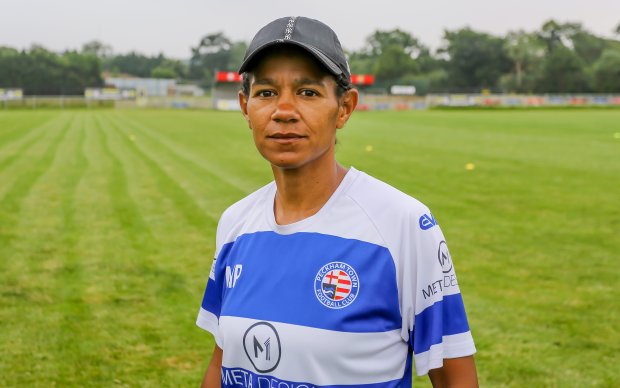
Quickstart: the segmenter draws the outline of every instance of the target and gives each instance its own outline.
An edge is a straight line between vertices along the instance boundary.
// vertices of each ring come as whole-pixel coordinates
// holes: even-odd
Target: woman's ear
[[[346,91],[340,98],[339,105],[339,109],[336,128],[340,129],[344,126],[355,109],[357,105],[359,97],[359,92],[353,88]]]
[[[248,97],[242,92],[244,91],[239,91],[238,94],[238,98],[240,107],[243,115],[246,120],[247,123],[249,128],[252,129],[250,119],[248,113],[247,107],[248,101]]]

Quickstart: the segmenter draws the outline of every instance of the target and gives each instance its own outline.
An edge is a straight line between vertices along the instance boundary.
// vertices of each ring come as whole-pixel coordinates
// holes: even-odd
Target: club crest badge
[[[355,301],[358,293],[360,285],[358,276],[355,270],[348,264],[341,262],[332,262],[323,266],[318,272],[315,278],[314,283],[315,294],[319,302],[325,306],[332,309],[340,309],[346,307]]]

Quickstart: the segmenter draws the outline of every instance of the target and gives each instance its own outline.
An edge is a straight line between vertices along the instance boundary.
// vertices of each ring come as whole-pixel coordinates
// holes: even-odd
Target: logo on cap
[[[289,40],[291,39],[297,17],[292,17],[289,19],[284,31],[284,40]]]

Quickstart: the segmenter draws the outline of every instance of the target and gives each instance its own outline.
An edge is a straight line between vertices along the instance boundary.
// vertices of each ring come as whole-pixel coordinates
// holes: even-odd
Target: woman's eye
[[[300,94],[306,97],[310,97],[318,95],[315,91],[306,89],[305,89],[301,91]]]

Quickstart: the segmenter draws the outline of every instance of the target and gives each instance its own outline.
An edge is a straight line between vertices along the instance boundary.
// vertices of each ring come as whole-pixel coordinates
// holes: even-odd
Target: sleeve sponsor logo
[[[334,309],[338,309],[343,308],[353,303],[359,291],[359,279],[355,270],[348,264],[341,262],[332,262],[323,266],[318,272],[315,278],[314,284],[315,294],[320,303],[329,308]]]
[[[450,275],[444,275],[442,279],[435,281],[431,283],[426,287],[422,289],[423,298],[427,299],[439,293],[442,293],[444,289],[445,289],[459,285],[458,284],[455,273]]]
[[[440,264],[442,268],[443,273],[449,273],[453,269],[451,257],[447,245],[445,241],[441,241],[439,245],[438,254],[438,259]]]
[[[243,338],[243,344],[245,353],[257,372],[262,373],[270,372],[276,369],[281,359],[281,345],[279,336],[274,326],[267,322],[257,322],[248,328]]]
[[[427,230],[437,225],[437,223],[434,217],[430,212],[427,216],[427,214],[422,215],[419,219],[419,225],[422,230]]]
[[[441,293],[447,288],[457,286],[458,284],[456,276],[454,272],[451,257],[447,245],[445,241],[441,241],[438,250],[438,254],[437,254],[439,263],[442,269],[443,274],[442,278],[431,283],[421,290],[424,298],[425,299],[429,298],[436,294]]]

